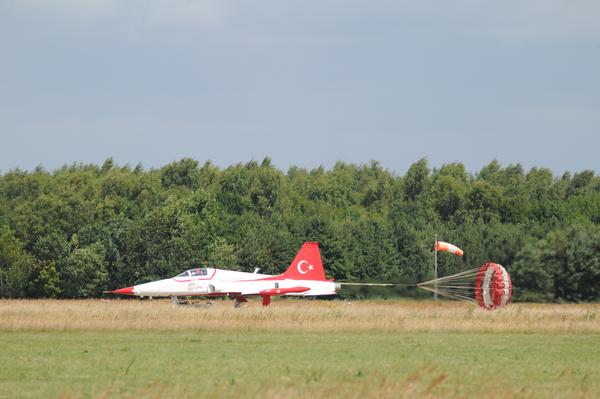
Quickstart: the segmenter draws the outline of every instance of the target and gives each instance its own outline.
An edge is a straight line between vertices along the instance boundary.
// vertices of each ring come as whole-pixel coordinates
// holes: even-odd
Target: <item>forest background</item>
[[[403,177],[387,170],[374,161],[363,166],[339,162],[329,170],[322,167],[310,170],[292,167],[285,173],[274,167],[269,158],[223,168],[186,158],[157,169],[116,165],[110,157],[101,165],[74,164],[49,172],[40,167],[33,171],[13,170],[0,175],[0,297],[97,297],[107,290],[169,277],[189,268],[204,266],[251,271],[259,267],[263,273],[278,273],[284,270],[304,241],[319,241],[327,275],[340,281],[415,282],[431,277],[434,235],[465,249],[465,257],[439,256],[440,276],[479,266],[489,260],[503,264],[512,275],[515,301],[571,302],[600,300],[600,178],[589,170],[555,176],[550,169],[533,167],[527,172],[519,163],[503,167],[495,160],[472,175],[458,162],[432,169],[425,158],[413,163]]]

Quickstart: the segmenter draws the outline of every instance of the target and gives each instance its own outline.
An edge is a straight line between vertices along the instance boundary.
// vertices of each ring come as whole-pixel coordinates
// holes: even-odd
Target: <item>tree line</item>
[[[512,275],[516,301],[597,301],[600,297],[600,178],[589,170],[555,176],[549,169],[534,167],[527,171],[519,164],[503,166],[494,160],[473,175],[459,162],[431,168],[425,158],[413,163],[403,177],[380,166],[377,162],[361,165],[339,162],[330,169],[291,167],[286,173],[274,167],[269,158],[223,168],[186,158],[157,169],[116,165],[110,157],[102,165],[74,164],[49,172],[40,167],[32,171],[12,170],[0,175],[0,295],[4,297],[96,297],[106,290],[173,276],[183,270],[204,265],[247,271],[258,267],[265,273],[283,272],[304,241],[319,241],[327,275],[341,281],[418,281],[432,276],[433,236],[456,244],[465,250],[465,257],[439,256],[440,275],[447,275],[492,261],[503,264]]]

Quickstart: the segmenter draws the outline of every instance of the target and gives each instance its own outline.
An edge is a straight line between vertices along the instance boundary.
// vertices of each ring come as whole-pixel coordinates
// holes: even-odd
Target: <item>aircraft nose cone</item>
[[[128,287],[110,291],[110,293],[117,294],[130,295],[134,295],[133,289],[134,287],[132,286],[130,287]]]

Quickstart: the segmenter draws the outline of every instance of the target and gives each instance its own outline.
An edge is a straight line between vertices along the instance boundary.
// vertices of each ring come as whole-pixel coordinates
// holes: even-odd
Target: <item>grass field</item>
[[[61,397],[65,398],[128,397],[134,398],[191,397],[335,398],[422,397],[600,397],[600,305],[536,305],[514,304],[495,312],[483,311],[469,304],[450,302],[356,301],[276,301],[268,308],[263,308],[255,301],[240,309],[233,309],[231,302],[218,301],[210,308],[174,307],[167,301],[96,300],[82,301],[5,301],[0,301],[0,397]]]

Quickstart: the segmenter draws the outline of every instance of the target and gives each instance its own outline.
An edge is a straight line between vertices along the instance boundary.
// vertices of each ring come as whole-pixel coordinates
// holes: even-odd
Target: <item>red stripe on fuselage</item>
[[[242,282],[265,281],[284,280],[292,280],[313,281],[333,282],[335,279],[324,280],[302,279],[295,279],[285,275],[286,274],[279,274],[281,275],[267,277],[263,278],[248,280],[231,280],[234,282]]]

